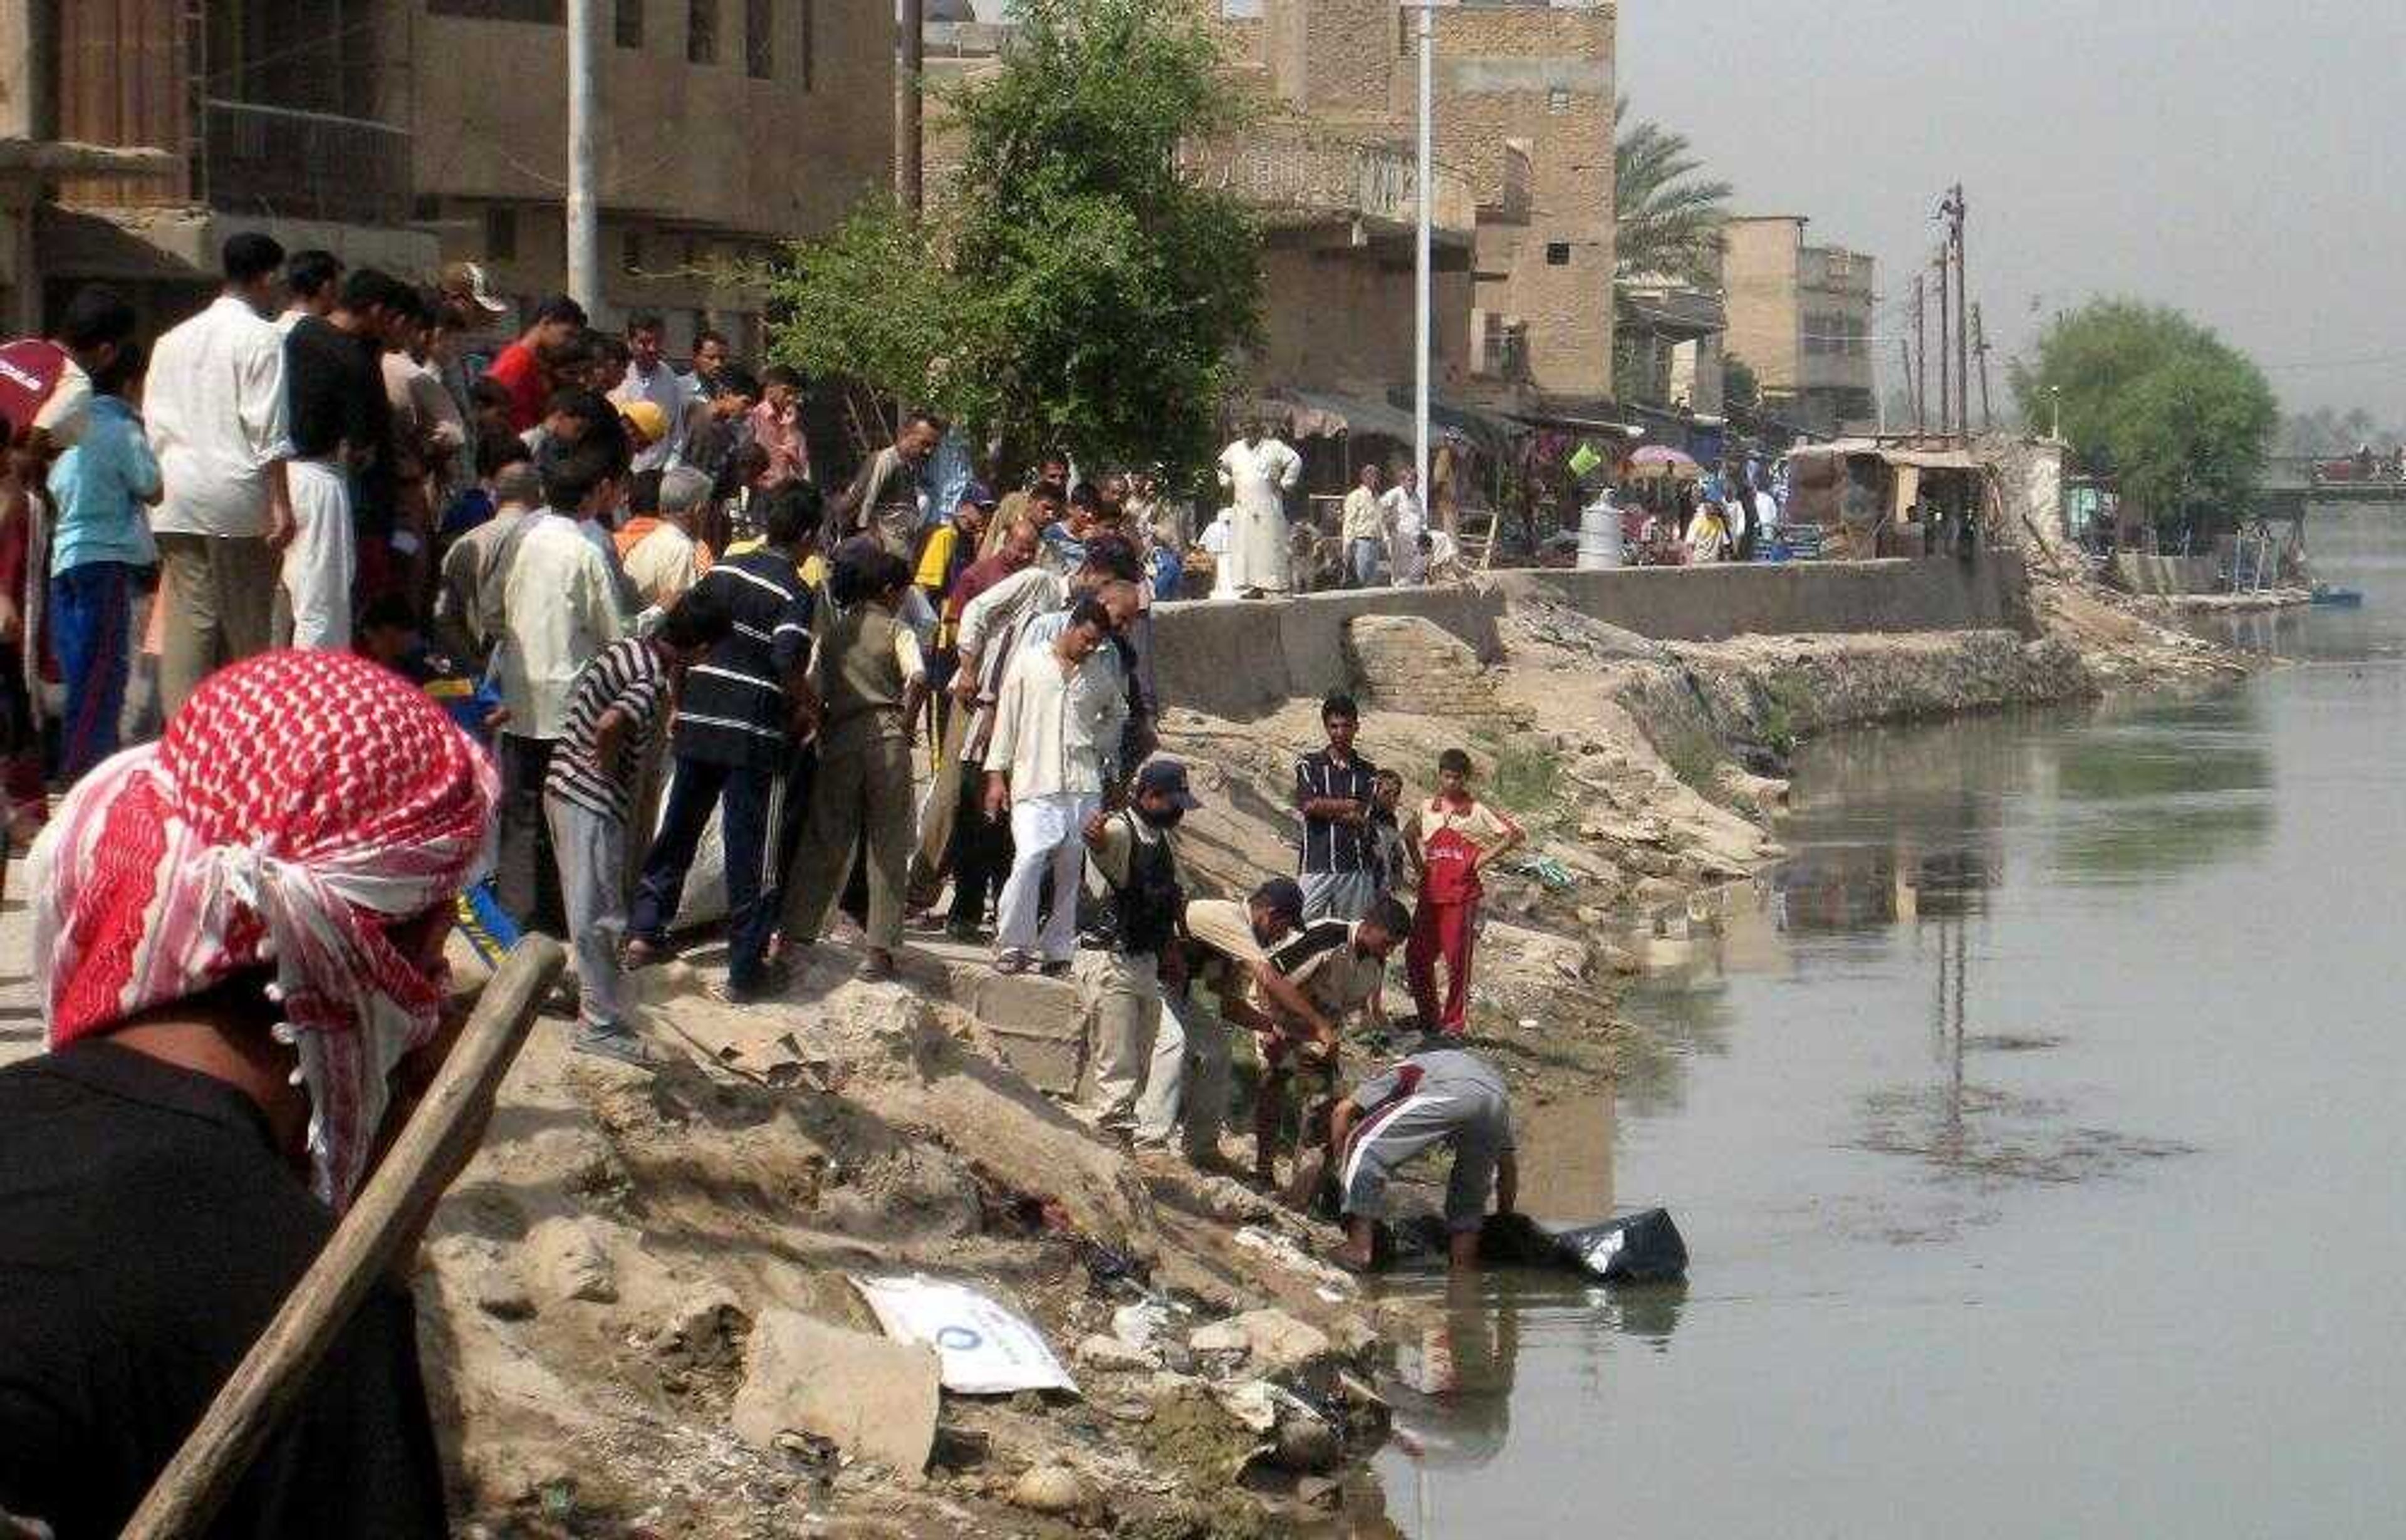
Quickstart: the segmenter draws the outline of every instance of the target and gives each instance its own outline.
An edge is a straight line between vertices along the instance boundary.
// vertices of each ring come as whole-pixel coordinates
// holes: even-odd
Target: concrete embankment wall
[[[1292,698],[1316,696],[1349,685],[1352,673],[1343,647],[1347,621],[1365,615],[1421,616],[1471,645],[1484,664],[1499,661],[1503,651],[1497,625],[1506,600],[1500,592],[1465,587],[1376,589],[1309,594],[1281,600],[1184,601],[1155,606],[1153,613],[1157,685],[1163,702],[1238,719],[1267,713]]]
[[[2144,595],[2172,596],[2210,593],[2219,590],[2221,564],[2215,556],[2171,556],[2118,553],[2113,560],[2116,578],[2129,592]]]
[[[1741,635],[1937,632],[1999,629],[2033,636],[2023,563],[2014,552],[1989,550],[1969,564],[1948,558],[1837,563],[1727,564],[1698,568],[1645,568],[1590,572],[1554,571],[1499,573],[1480,588],[1379,589],[1304,595],[1284,600],[1171,602],[1154,609],[1158,683],[1164,701],[1238,719],[1266,713],[1288,699],[1315,696],[1352,683],[1344,647],[1346,623],[1358,615],[1418,615],[1464,641],[1487,663],[1502,656],[1497,622],[1512,593],[1552,598],[1597,619],[1658,641],[1716,642]]]

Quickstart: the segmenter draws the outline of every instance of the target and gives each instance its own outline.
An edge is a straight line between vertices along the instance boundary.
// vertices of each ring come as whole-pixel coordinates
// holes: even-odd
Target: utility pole
[[[1424,516],[1434,503],[1430,480],[1430,405],[1433,297],[1432,281],[1434,25],[1431,6],[1424,0],[1417,7],[1418,80],[1416,226],[1415,251],[1415,464],[1418,495]]]
[[[1918,399],[1914,392],[1914,368],[1912,355],[1912,345],[1901,335],[1898,340],[1901,368],[1900,388],[1907,391],[1908,404],[1913,409],[1916,431],[1919,426]]]
[[[602,320],[602,291],[599,230],[599,100],[595,57],[601,0],[568,0],[566,17],[568,84],[568,181],[565,202],[567,290],[597,324]]]
[[[1957,398],[1960,428],[1963,437],[1969,439],[1969,374],[1968,298],[1965,267],[1965,224],[1967,205],[1961,183],[1953,186],[1949,198],[1950,240],[1956,286],[1956,314],[1959,330],[1957,359]]]
[[[897,198],[907,213],[915,219],[923,210],[924,142],[923,137],[924,0],[899,0],[900,51],[896,84],[897,150],[896,185]]]
[[[1915,335],[1913,346],[1914,355],[1910,374],[1917,431],[1926,431],[1928,427],[1928,350],[1925,276],[1918,270],[1915,275],[1911,308]]]
[[[1949,259],[1946,251],[1943,247],[1935,261],[1940,311],[1938,338],[1940,350],[1938,375],[1939,389],[1939,430],[1942,435],[1950,432],[1953,417],[1950,385],[1949,351],[1952,328],[1950,290],[1948,274]]]
[[[1974,349],[1978,359],[1980,389],[1983,412],[1983,431],[1993,431],[1993,414],[1991,409],[1988,359],[1989,348],[1985,333],[1984,314],[1981,306],[1975,303],[1972,309]]]

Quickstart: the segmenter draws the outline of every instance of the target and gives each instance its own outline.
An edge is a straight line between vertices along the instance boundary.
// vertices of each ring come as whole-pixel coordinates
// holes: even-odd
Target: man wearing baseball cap
[[[1226,1170],[1218,1139],[1228,1109],[1228,1029],[1234,1025],[1259,1033],[1280,1031],[1282,1023],[1294,1023],[1318,1041],[1334,1042],[1335,1029],[1273,960],[1270,949],[1300,926],[1304,904],[1301,890],[1292,879],[1281,877],[1263,883],[1247,900],[1200,899],[1188,902],[1183,915],[1187,940],[1182,996],[1165,998],[1161,1027],[1138,1112],[1138,1147],[1168,1148],[1172,1124],[1183,1125],[1186,1156],[1201,1169]],[[1217,1009],[1191,985],[1200,982],[1213,998]]]
[[[1185,766],[1175,759],[1155,759],[1139,770],[1125,809],[1092,813],[1083,825],[1083,838],[1110,896],[1111,912],[1097,947],[1091,940],[1077,967],[1093,1033],[1098,1123],[1108,1131],[1131,1134],[1161,1018],[1163,961],[1176,973],[1183,962],[1174,944],[1185,905],[1170,834],[1188,811],[1200,805],[1189,789]]]

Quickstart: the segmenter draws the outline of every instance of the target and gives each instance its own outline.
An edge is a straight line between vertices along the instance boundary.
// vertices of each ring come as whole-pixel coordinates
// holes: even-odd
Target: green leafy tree
[[[2054,395],[2060,392],[2062,431],[2075,458],[2088,471],[2115,477],[2120,492],[2159,523],[2176,522],[2199,512],[2237,513],[2253,493],[2280,417],[2276,401],[2259,368],[2211,332],[2175,310],[2126,300],[2099,300],[2056,319],[2040,340],[2034,362],[2015,361],[2011,381],[2025,421],[2050,422]]]
[[[1729,182],[1699,177],[1703,166],[1685,136],[1650,121],[1626,122],[1629,101],[1624,95],[1616,101],[1615,183],[1616,273],[1621,276],[1663,276],[1705,286],[1718,282],[1721,227],[1733,189]]]
[[[1095,462],[1158,460],[1192,467],[1208,461],[1219,403],[1238,378],[1238,354],[1259,339],[1259,233],[1246,205],[1181,171],[1179,147],[1236,130],[1250,113],[1197,7],[1156,0],[1017,0],[1014,35],[998,69],[945,94],[963,152],[958,172],[917,225],[888,197],[864,201],[827,240],[796,246],[771,278],[773,355],[810,372],[856,376],[900,396],[927,403],[1001,440],[1008,459],[1059,441]]]
[[[1723,358],[1723,400],[1727,410],[1751,412],[1761,405],[1761,396],[1758,378],[1752,367],[1742,358],[1731,353]]]

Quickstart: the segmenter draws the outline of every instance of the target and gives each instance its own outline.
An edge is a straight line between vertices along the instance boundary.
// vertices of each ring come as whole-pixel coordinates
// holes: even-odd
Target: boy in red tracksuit
[[[1473,797],[1465,787],[1472,767],[1467,754],[1451,748],[1439,756],[1437,794],[1413,808],[1401,831],[1419,880],[1418,906],[1406,956],[1407,976],[1424,1029],[1437,1029],[1458,1038],[1465,1032],[1472,950],[1483,889],[1480,874],[1488,862],[1523,842],[1524,831],[1508,816]],[[1442,1010],[1437,1006],[1435,966],[1441,957],[1447,969],[1447,989]]]

